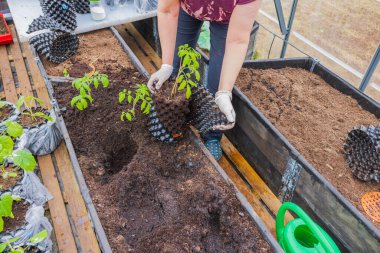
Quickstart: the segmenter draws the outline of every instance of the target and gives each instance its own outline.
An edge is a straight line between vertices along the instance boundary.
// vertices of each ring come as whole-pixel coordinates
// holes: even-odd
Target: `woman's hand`
[[[160,69],[158,71],[151,75],[151,76],[148,82],[148,87],[151,92],[152,94],[161,88],[163,83],[167,81],[170,77],[173,71],[173,66],[168,64],[162,64]]]
[[[233,107],[231,102],[232,100],[232,94],[230,91],[224,90],[222,91],[218,91],[215,95],[215,101],[222,113],[225,114],[226,117],[229,122],[233,124],[235,123],[236,115]]]

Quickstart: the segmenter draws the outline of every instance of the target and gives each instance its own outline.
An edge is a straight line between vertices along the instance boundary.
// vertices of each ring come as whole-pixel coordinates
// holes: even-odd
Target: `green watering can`
[[[286,253],[340,253],[339,249],[330,236],[307,215],[300,207],[293,203],[289,202],[285,202],[279,209],[276,220],[276,232],[279,243]],[[287,210],[293,211],[299,218],[293,219],[284,228],[284,218]]]

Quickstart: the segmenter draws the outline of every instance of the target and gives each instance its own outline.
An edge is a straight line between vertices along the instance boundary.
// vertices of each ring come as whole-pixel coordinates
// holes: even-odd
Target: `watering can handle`
[[[276,232],[278,241],[281,242],[283,239],[283,235],[285,227],[284,226],[284,219],[286,211],[290,210],[294,212],[298,217],[302,219],[308,228],[314,233],[315,233],[317,240],[319,241],[326,252],[334,252],[334,250],[330,245],[329,241],[325,238],[324,234],[320,232],[320,229],[308,215],[297,205],[293,203],[289,202],[284,202],[282,206],[280,208],[277,215],[276,222]]]

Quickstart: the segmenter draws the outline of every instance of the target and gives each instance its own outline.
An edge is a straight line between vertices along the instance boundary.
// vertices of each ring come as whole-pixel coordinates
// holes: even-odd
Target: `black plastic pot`
[[[227,132],[227,136],[247,160],[256,170],[266,183],[281,201],[291,201],[299,205],[321,225],[334,239],[338,244],[342,252],[379,252],[380,246],[380,233],[378,229],[328,182],[288,141],[270,122],[239,89],[235,87],[234,92],[233,103],[237,116],[235,128]],[[292,59],[264,60],[245,62],[244,67],[259,69],[294,67],[306,69],[318,75],[334,88],[358,101],[362,108],[380,117],[380,105],[324,66],[310,58],[296,58]]]

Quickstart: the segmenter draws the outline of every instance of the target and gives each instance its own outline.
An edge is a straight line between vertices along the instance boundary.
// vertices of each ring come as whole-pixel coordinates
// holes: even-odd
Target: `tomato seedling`
[[[187,45],[189,44],[185,44],[180,46],[179,45],[178,55],[180,59],[180,66],[179,71],[176,77],[175,83],[173,86],[171,93],[171,98],[175,95],[177,91],[180,91],[186,89],[186,98],[189,99],[192,93],[192,87],[197,87],[198,85],[192,79],[194,76],[196,81],[200,82],[200,74],[198,70],[200,65],[198,61],[202,56],[193,48]]]
[[[132,104],[132,108],[128,109],[127,111],[123,111],[121,114],[121,120],[124,121],[126,120],[131,121],[135,119],[135,109],[138,104],[140,104],[140,109],[143,114],[148,114],[150,113],[151,105],[152,98],[151,98],[149,90],[146,84],[137,84],[136,89],[132,91],[133,90],[129,90],[125,89],[119,93],[118,97],[119,103],[123,103],[126,100],[128,104]]]
[[[96,71],[91,75],[85,75],[81,78],[79,78],[75,79],[72,83],[72,87],[79,91],[79,95],[74,97],[71,101],[71,105],[72,107],[76,106],[79,110],[83,110],[87,108],[89,103],[93,103],[93,98],[91,95],[92,88],[90,87],[93,86],[96,90],[101,82],[103,87],[103,88],[107,88],[109,84],[109,80],[107,75],[105,74],[101,74],[97,71]]]

